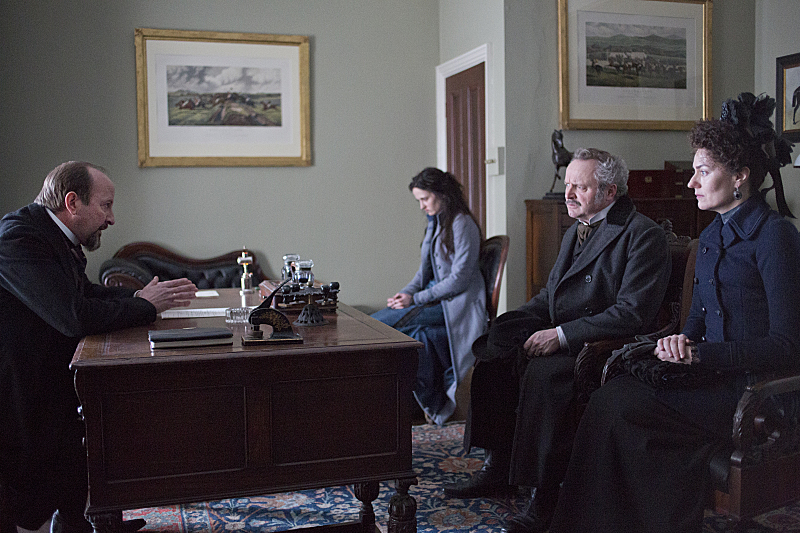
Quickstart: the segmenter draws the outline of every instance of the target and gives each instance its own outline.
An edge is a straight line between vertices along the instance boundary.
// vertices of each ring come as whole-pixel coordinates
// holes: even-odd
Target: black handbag
[[[621,372],[616,373],[627,373],[656,388],[673,389],[694,389],[706,386],[716,381],[719,373],[700,364],[687,364],[662,361],[654,355],[656,343],[652,341],[640,341],[633,343],[627,344],[620,349],[612,352],[612,360],[619,365]]]

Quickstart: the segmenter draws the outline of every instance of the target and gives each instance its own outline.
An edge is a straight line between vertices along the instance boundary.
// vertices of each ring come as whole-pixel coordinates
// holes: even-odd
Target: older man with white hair
[[[577,149],[567,168],[565,200],[569,215],[577,221],[566,231],[557,260],[542,291],[526,304],[499,317],[487,333],[472,345],[477,360],[472,377],[470,406],[464,448],[479,447],[485,450],[484,466],[467,480],[445,486],[445,495],[456,498],[485,497],[518,486],[535,488],[527,512],[509,520],[504,530],[513,533],[541,533],[547,530],[557,501],[558,489],[568,464],[575,429],[571,414],[576,401],[573,375],[576,356],[585,343],[603,338],[629,336],[654,330],[656,314],[664,296],[670,272],[670,257],[664,229],[637,211],[626,193],[628,172],[624,160],[597,149]]]

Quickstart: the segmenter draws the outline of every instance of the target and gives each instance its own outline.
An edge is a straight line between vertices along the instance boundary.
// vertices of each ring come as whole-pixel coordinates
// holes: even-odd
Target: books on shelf
[[[204,346],[231,344],[233,343],[233,332],[227,328],[221,327],[194,327],[189,328],[158,330],[150,330],[148,333],[151,349],[183,347]]]

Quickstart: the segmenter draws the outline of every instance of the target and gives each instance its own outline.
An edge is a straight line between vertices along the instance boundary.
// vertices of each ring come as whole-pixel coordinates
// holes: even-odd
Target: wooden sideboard
[[[567,230],[575,221],[569,216],[563,199],[555,200],[548,199],[536,200],[525,200],[526,208],[526,233],[527,299],[531,298],[545,286],[550,271],[556,260],[562,239]],[[659,223],[668,218],[672,223],[674,232],[679,235],[687,235],[694,239],[712,221],[716,213],[700,211],[694,198],[633,198],[637,210]]]

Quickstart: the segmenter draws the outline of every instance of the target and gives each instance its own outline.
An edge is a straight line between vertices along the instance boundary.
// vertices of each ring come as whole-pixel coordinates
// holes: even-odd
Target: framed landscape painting
[[[135,29],[139,166],[306,166],[311,164],[309,100],[309,42],[307,36],[144,29]]]
[[[710,117],[711,103],[711,0],[559,0],[559,114],[561,129],[670,130],[689,130],[695,121]]]

